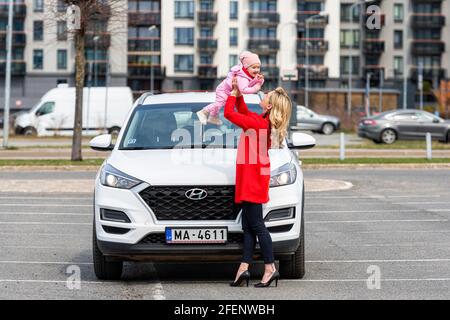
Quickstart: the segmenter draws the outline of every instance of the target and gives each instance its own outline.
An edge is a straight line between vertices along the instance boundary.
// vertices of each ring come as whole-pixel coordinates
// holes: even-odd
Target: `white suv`
[[[196,118],[196,112],[206,105],[214,101],[215,93],[178,93],[155,95],[145,94],[136,101],[114,145],[110,135],[101,135],[91,140],[90,145],[95,150],[112,150],[111,155],[106,159],[98,173],[95,181],[93,247],[95,274],[100,279],[117,279],[121,277],[124,261],[239,261],[242,253],[243,237],[239,205],[234,204],[234,193],[236,150],[241,130],[237,128],[221,115],[222,126],[202,125]],[[304,189],[303,174],[296,153],[289,149],[307,149],[315,146],[315,139],[307,134],[295,132],[282,149],[269,150],[271,164],[270,201],[263,206],[265,220],[272,237],[275,256],[280,262],[280,271],[284,278],[302,278],[305,272],[304,253]],[[259,95],[246,95],[245,100],[250,110],[261,113]],[[255,259],[260,258],[259,246],[257,246]]]

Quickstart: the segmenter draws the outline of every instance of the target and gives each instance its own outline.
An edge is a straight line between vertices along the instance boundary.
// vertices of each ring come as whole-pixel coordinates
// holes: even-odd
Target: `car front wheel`
[[[329,135],[333,134],[335,130],[335,126],[331,123],[325,123],[322,127],[322,131],[325,135]]]
[[[101,280],[120,280],[123,270],[123,261],[107,261],[105,256],[102,253],[98,247],[96,234],[95,230],[95,226],[94,224],[93,237],[93,255],[94,269],[96,277]]]

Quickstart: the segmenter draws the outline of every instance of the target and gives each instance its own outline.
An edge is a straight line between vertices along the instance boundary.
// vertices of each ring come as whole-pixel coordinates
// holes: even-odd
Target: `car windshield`
[[[128,122],[119,146],[120,150],[172,149],[177,147],[186,148],[204,148],[209,147],[232,148],[236,148],[239,136],[242,130],[224,118],[222,107],[219,116],[223,124],[219,126],[210,124],[202,127],[195,113],[205,107],[205,103],[180,103],[175,104],[146,105],[138,107],[134,110]],[[247,104],[249,110],[260,114],[262,112],[261,107],[257,104]]]

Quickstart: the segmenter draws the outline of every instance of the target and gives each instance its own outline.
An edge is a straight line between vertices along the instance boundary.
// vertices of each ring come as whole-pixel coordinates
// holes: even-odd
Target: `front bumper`
[[[135,190],[125,190],[110,188],[101,185],[96,178],[95,201],[95,222],[97,243],[100,251],[111,259],[118,258],[122,260],[147,260],[151,261],[192,260],[202,261],[217,260],[225,261],[239,259],[242,254],[242,242],[235,241],[222,245],[196,245],[166,244],[165,239],[152,243],[142,241],[150,235],[164,235],[165,227],[227,227],[229,234],[242,235],[241,214],[233,221],[225,220],[209,221],[188,221],[184,220],[166,221],[157,220],[151,209],[143,202],[138,193],[147,186],[137,186]],[[272,237],[274,253],[277,256],[289,255],[295,252],[299,245],[302,208],[303,176],[300,170],[295,184],[287,186],[271,188],[269,195],[271,200],[263,206],[263,216],[272,210],[290,207],[295,207],[295,218],[276,221],[266,222]],[[125,223],[105,221],[100,218],[100,208],[123,211],[130,219],[132,223]],[[126,234],[112,234],[105,231],[104,226],[131,229]],[[255,251],[256,258],[260,254],[258,245]]]
[[[184,261],[188,260],[203,261],[233,261],[241,257],[243,249],[242,244],[206,245],[186,245],[154,244],[127,244],[103,241],[97,241],[97,245],[103,254],[112,258],[111,260],[117,259],[135,261],[149,260],[154,261]],[[280,258],[293,254],[297,249],[300,243],[300,239],[292,239],[283,241],[273,242],[273,248],[275,257]],[[257,245],[255,251],[255,259],[261,258],[259,245]]]

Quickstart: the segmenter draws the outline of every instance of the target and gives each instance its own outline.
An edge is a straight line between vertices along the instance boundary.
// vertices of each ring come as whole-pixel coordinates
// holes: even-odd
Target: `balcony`
[[[198,68],[198,78],[205,79],[216,79],[217,77],[217,66],[209,65],[199,65]]]
[[[197,40],[197,48],[199,51],[214,52],[217,50],[218,44],[216,39],[208,38],[201,38]]]
[[[99,38],[97,41],[94,41],[95,34],[86,34],[85,39],[85,46],[90,48],[95,47],[96,42],[97,44],[97,48],[102,49],[104,49],[109,48],[111,41],[111,35],[108,33],[101,33],[103,34],[98,34]]]
[[[433,67],[425,66],[423,70],[423,78],[429,80],[438,80],[445,78],[445,69],[444,69],[440,67]],[[411,68],[411,78],[417,81],[419,73],[419,69],[416,65]]]
[[[422,28],[430,29],[431,28],[441,28],[445,26],[446,20],[445,16],[441,14],[430,14],[420,13],[416,13],[412,15],[411,21],[412,27],[417,29]]]
[[[152,42],[152,38],[144,38],[146,39],[138,38],[129,38],[128,41],[128,51],[133,52],[154,51],[160,51],[161,44],[161,40],[158,38],[154,38]]]
[[[297,44],[297,52],[305,54],[306,52],[306,44],[308,41],[308,53],[312,55],[314,55],[325,54],[328,50],[328,42],[322,39],[314,38],[312,38],[308,40],[304,38],[302,39],[298,39]]]
[[[380,79],[381,72],[383,72],[385,75],[385,69],[383,66],[377,65],[365,65],[367,66],[363,66],[364,76],[365,78],[368,73],[372,74],[371,75],[371,81],[379,81]]]
[[[156,64],[151,67],[150,64],[128,64],[128,76],[129,78],[138,79],[150,79],[151,75],[151,68],[153,68],[153,75],[155,79],[160,79],[164,78],[165,74],[165,70],[162,66],[158,64],[159,65]]]
[[[445,44],[443,41],[435,40],[424,40],[420,39],[422,40],[414,40],[412,43],[412,54],[417,55],[439,55],[445,52]]]
[[[385,44],[383,40],[379,39],[365,39],[363,45],[363,49],[364,53],[374,55],[378,55],[383,53],[385,49]]]
[[[277,12],[267,11],[269,12],[265,12],[259,11],[261,12],[252,12],[248,13],[248,25],[253,26],[259,26],[263,27],[276,26],[279,24],[280,20],[280,16]]]
[[[197,20],[199,25],[213,26],[217,23],[218,19],[218,13],[210,10],[205,10],[207,11],[198,11],[197,14]]]
[[[11,66],[11,74],[14,76],[21,76],[25,75],[26,71],[26,62],[24,61],[17,61],[13,60]],[[0,74],[3,75],[5,74],[6,66],[6,62],[4,61],[0,61]]]
[[[253,38],[248,41],[248,49],[255,52],[255,53],[262,54],[276,53],[279,49],[280,48],[280,44],[279,40],[275,39],[257,39]]]
[[[13,18],[24,18],[26,17],[27,9],[26,4],[22,3],[15,3],[13,9],[14,14]],[[9,8],[8,10],[9,5],[5,1],[0,4],[0,18],[7,17]]]
[[[25,32],[13,32],[12,39],[12,46],[15,47],[25,47],[26,43],[26,36]],[[6,47],[6,32],[2,31],[0,31],[0,49],[5,49]]]
[[[129,12],[128,15],[128,24],[132,26],[145,25],[143,26],[154,25],[160,25],[161,23],[161,14],[158,10],[153,12]]]
[[[306,28],[306,20],[311,17],[320,13],[320,11],[298,11],[297,16],[298,26],[302,28]],[[328,23],[328,16],[318,16],[313,19],[308,21],[308,25],[311,29],[313,27],[316,28],[324,28]]]
[[[308,79],[311,80],[326,80],[328,77],[328,68],[322,65],[310,65],[308,69]],[[300,78],[304,79],[306,76],[306,69],[307,69],[306,65],[298,65],[299,75]]]

